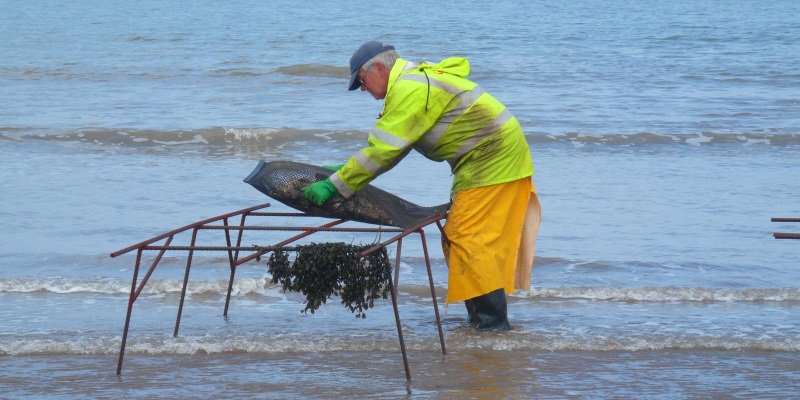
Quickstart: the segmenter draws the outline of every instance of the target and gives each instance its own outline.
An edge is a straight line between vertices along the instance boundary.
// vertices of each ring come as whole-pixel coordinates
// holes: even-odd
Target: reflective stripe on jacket
[[[461,190],[507,182],[533,175],[533,168],[530,151],[519,123],[506,107],[467,78],[470,63],[464,58],[448,58],[437,64],[415,64],[399,58],[390,73],[382,115],[370,132],[367,146],[352,157],[331,179],[341,194],[348,198],[365,186],[379,175],[395,166],[413,148],[431,160],[448,162],[454,175],[451,194]]]

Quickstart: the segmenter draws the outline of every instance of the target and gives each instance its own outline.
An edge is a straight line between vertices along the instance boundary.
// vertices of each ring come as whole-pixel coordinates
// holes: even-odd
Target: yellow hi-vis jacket
[[[393,167],[413,149],[432,160],[448,162],[454,175],[450,197],[457,191],[513,181],[533,175],[531,155],[520,124],[506,107],[467,78],[470,63],[464,58],[448,58],[437,64],[415,64],[399,58],[390,72],[382,115],[370,132],[367,146],[349,159],[345,166],[331,176],[331,181],[343,196],[350,197],[380,175]]]

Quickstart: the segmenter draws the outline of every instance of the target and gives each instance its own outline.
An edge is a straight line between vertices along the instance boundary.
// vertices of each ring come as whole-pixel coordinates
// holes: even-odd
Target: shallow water
[[[338,1],[309,7],[283,1],[267,5],[141,2],[121,6],[92,1],[13,4],[0,0],[0,161],[0,372],[0,385],[6,398],[208,397],[323,398],[790,398],[798,393],[800,241],[773,239],[773,232],[799,232],[799,224],[770,222],[771,217],[798,217],[797,161],[800,157],[800,90],[797,3],[672,2],[663,4],[587,2],[463,5],[457,14],[424,2],[393,10],[364,8],[355,16]],[[420,238],[403,240],[399,308],[413,381],[406,382],[390,300],[380,300],[358,320],[334,298],[312,315],[303,314],[303,297],[272,285],[263,260],[238,268],[228,316],[222,316],[230,271],[224,254],[195,254],[178,336],[173,337],[187,254],[167,254],[134,305],[122,376],[115,375],[136,254],[110,258],[109,253],[192,222],[270,201],[274,211],[292,211],[241,182],[261,160],[291,160],[322,165],[339,165],[362,146],[381,106],[365,94],[346,92],[347,61],[358,43],[375,38],[394,43],[408,59],[437,61],[452,55],[469,57],[474,80],[509,106],[524,127],[536,168],[535,181],[544,212],[532,277],[533,289],[509,295],[509,313],[514,330],[505,334],[478,334],[465,327],[463,304],[444,305],[447,274],[435,225],[425,229],[448,354],[441,354]],[[431,206],[447,201],[451,176],[447,167],[413,154],[373,184],[417,204]],[[388,236],[319,234],[314,240],[370,243]],[[287,237],[283,233],[248,232],[244,244],[270,245]],[[222,236],[204,233],[203,244],[223,245]],[[189,244],[189,234],[174,243]]]

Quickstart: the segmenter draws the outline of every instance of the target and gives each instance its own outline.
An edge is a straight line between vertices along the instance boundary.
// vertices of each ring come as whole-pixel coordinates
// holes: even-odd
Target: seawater
[[[445,5],[427,1],[376,8],[335,1],[322,4],[228,2],[0,2],[0,221],[0,384],[4,398],[206,397],[209,392],[223,397],[682,398],[707,397],[790,398],[800,390],[800,326],[796,320],[800,301],[800,241],[773,239],[773,232],[799,232],[800,224],[770,222],[771,217],[799,217],[797,172],[800,155],[800,64],[796,2],[542,2]],[[394,43],[406,59],[435,61],[457,55],[470,59],[473,80],[506,104],[523,124],[536,168],[535,181],[544,210],[530,290],[508,296],[512,332],[481,335],[466,328],[462,304],[443,305],[448,276],[435,227],[426,228],[436,291],[443,318],[447,355],[440,350],[420,242],[406,240],[400,265],[400,311],[413,379],[406,384],[390,301],[380,301],[359,320],[334,298],[312,315],[302,314],[303,297],[272,284],[263,261],[244,265],[237,272],[228,317],[222,317],[230,270],[225,256],[198,253],[191,272],[179,335],[172,337],[185,268],[185,253],[167,255],[135,303],[122,376],[115,375],[133,270],[134,253],[111,259],[111,252],[199,220],[267,202],[274,211],[292,211],[241,182],[260,160],[292,160],[323,165],[340,164],[362,147],[382,105],[365,94],[346,91],[349,57],[361,42],[373,39]],[[420,205],[438,205],[448,199],[451,176],[447,167],[413,154],[373,184]],[[249,236],[247,244],[268,245],[286,237],[275,233]],[[319,239],[370,243],[376,235],[328,236]]]

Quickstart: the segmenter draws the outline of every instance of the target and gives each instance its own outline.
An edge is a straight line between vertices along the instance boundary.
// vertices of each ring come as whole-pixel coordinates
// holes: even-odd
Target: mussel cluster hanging
[[[364,311],[374,306],[374,300],[381,298],[386,299],[391,286],[391,268],[386,248],[382,248],[359,259],[358,255],[373,245],[355,245],[343,243],[312,243],[294,247],[292,251],[296,253],[294,262],[290,262],[289,251],[279,250],[273,251],[268,260],[268,271],[272,276],[271,284],[280,283],[284,290],[299,292],[306,296],[304,314],[310,310],[312,314],[333,295],[338,295],[345,306],[359,318],[366,318]]]

